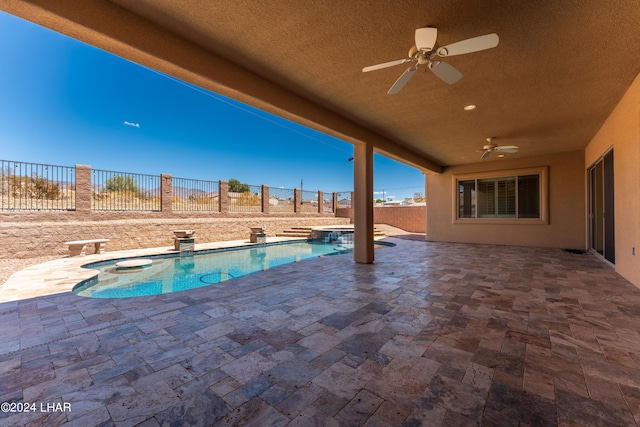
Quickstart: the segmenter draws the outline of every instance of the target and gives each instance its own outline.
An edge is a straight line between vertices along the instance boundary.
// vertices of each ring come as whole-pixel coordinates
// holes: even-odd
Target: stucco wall
[[[635,80],[617,106],[585,150],[585,170],[600,158],[612,146],[614,150],[615,239],[616,271],[640,288],[640,76]],[[635,255],[632,255],[632,248],[635,248]]]
[[[514,159],[499,159],[467,165],[447,168],[441,175],[426,175],[427,211],[427,240],[432,241],[497,244],[582,249],[586,249],[585,232],[586,216],[585,207],[584,151],[577,151],[552,155]],[[495,224],[490,221],[480,224],[455,224],[453,219],[455,206],[454,195],[454,181],[456,175],[538,167],[548,167],[549,187],[548,199],[549,217],[549,224]]]

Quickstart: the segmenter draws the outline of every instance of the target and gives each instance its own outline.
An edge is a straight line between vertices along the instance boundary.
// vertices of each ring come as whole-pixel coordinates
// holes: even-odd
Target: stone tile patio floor
[[[0,402],[36,402],[37,412],[21,413],[0,412],[0,425],[144,425],[216,425],[476,426],[633,426],[640,420],[640,291],[591,254],[569,254],[557,249],[436,243],[391,239],[398,246],[377,250],[375,265],[355,265],[351,255],[339,255],[292,264],[208,287],[158,296],[116,300],[85,299],[66,293],[0,303]],[[69,403],[72,411],[40,412],[41,403]]]

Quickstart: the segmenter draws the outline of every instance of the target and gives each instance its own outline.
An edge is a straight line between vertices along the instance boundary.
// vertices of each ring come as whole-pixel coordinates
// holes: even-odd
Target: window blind
[[[540,218],[540,174],[467,180],[458,181],[458,218]]]

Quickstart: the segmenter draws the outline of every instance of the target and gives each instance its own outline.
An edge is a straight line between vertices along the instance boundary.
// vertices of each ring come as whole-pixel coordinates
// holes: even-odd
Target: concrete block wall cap
[[[173,234],[174,233],[176,237],[181,238],[188,238],[192,236],[196,232],[193,230],[173,230]]]

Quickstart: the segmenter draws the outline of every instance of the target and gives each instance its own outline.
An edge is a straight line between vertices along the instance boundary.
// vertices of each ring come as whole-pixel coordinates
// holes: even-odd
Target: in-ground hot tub
[[[311,241],[326,243],[337,243],[345,245],[353,245],[354,228],[347,226],[342,227],[338,226],[333,227],[321,227],[313,228],[311,234]]]

